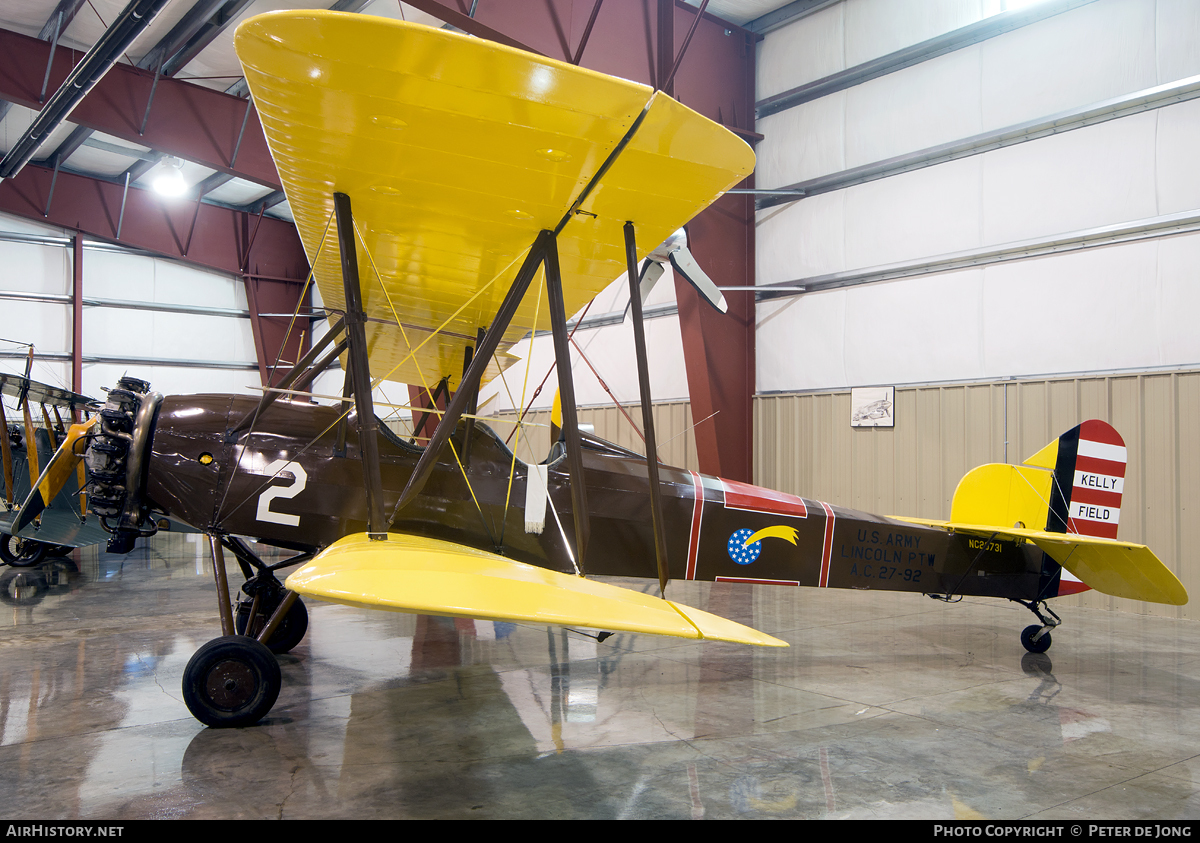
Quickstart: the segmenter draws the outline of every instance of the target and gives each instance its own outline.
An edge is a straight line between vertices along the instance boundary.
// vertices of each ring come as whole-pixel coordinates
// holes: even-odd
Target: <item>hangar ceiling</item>
[[[130,106],[121,117],[128,130],[117,134],[65,119],[39,142],[31,161],[62,173],[75,174],[145,190],[170,166],[180,167],[191,199],[248,213],[291,219],[287,201],[273,178],[231,167],[217,168],[145,128],[154,116],[154,99],[168,100],[164,80],[177,80],[243,99],[248,96],[231,40],[237,24],[251,16],[280,8],[330,8],[442,26],[447,24],[429,12],[441,4],[458,13],[472,13],[480,1],[409,4],[392,0],[171,0],[153,5],[161,8],[117,59],[117,70],[134,67],[150,78],[147,108]],[[7,49],[26,71],[39,70],[38,99],[45,103],[54,93],[54,73],[46,68],[44,53],[11,36],[11,32],[74,51],[76,59],[95,46],[128,6],[126,0],[27,0],[0,7],[0,26],[9,36]],[[793,7],[793,14],[829,5],[830,0],[785,3],[778,0],[709,0],[706,12],[743,26],[785,7]],[[37,118],[36,103],[10,89],[0,91],[0,150],[8,154]],[[242,108],[242,123],[252,124],[250,110]],[[689,0],[691,6],[701,6],[701,0]],[[244,127],[238,127],[239,138],[245,138]]]

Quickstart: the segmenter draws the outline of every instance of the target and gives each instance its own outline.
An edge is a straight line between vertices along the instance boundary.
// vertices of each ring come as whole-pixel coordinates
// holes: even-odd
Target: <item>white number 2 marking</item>
[[[259,497],[257,512],[257,520],[291,526],[298,526],[300,520],[298,515],[275,512],[271,510],[271,502],[277,498],[286,500],[296,497],[307,485],[307,473],[300,465],[283,459],[278,459],[265,467],[263,473],[269,476],[291,474],[294,478],[291,486],[273,486],[265,490]]]

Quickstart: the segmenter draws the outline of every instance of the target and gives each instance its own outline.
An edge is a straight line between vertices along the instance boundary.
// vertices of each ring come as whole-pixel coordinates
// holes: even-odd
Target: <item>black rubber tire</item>
[[[183,674],[182,691],[185,704],[196,719],[210,727],[225,728],[248,726],[259,722],[271,709],[278,697],[282,681],[279,665],[268,648],[256,640],[243,636],[224,636],[205,643],[191,658]]]
[[[1023,631],[1020,636],[1022,644],[1028,652],[1038,654],[1046,652],[1050,647],[1052,642],[1051,638],[1051,634],[1048,630],[1038,641],[1034,641],[1034,636],[1043,628],[1037,624],[1026,627]]]
[[[29,567],[37,564],[43,560],[49,547],[43,543],[28,539],[23,539],[4,533],[0,538],[0,559],[14,567]]]
[[[286,654],[301,642],[306,633],[309,621],[307,610],[301,599],[297,598],[270,640],[265,643],[273,654]],[[238,604],[235,620],[235,629],[239,635],[246,635],[246,623],[249,616],[250,604],[247,600]],[[256,623],[255,636],[269,618],[269,613],[261,613]]]

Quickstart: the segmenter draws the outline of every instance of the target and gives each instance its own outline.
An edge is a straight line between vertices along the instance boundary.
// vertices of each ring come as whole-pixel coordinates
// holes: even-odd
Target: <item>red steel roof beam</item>
[[[154,80],[153,72],[116,64],[71,113],[70,121],[279,191],[282,187],[256,114],[249,117],[239,148],[238,141],[246,114],[246,100],[173,78],[160,78],[143,135],[139,133]],[[50,45],[32,37],[0,29],[0,97],[36,111]],[[79,58],[79,52],[60,46],[56,48],[50,79],[52,85],[61,85]]]
[[[16,177],[0,182],[0,212],[79,231],[95,237],[233,274],[248,274],[304,282],[309,266],[293,223],[264,216],[254,239],[248,259],[244,253],[250,241],[251,221],[246,213],[195,201],[166,202],[151,191],[134,188],[127,191],[120,240],[116,236],[123,201],[124,185],[62,171],[49,216],[43,215],[54,172],[48,168],[30,164]]]
[[[76,106],[102,79],[117,60],[165,6],[168,0],[131,0],[118,17],[62,81],[29,127],[11,148],[0,163],[0,177],[7,178],[15,176],[32,158],[51,132],[69,116]],[[39,94],[44,90],[49,77],[44,77]]]

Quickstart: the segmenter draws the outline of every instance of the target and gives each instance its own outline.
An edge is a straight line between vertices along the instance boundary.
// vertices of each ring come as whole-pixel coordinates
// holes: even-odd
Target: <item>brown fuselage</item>
[[[1043,555],[1034,545],[953,533],[851,510],[662,465],[660,474],[670,578],[975,595],[1029,600],[1056,596],[1058,586],[1043,575]],[[322,548],[349,534],[367,530],[367,497],[353,414],[339,423],[338,409],[277,401],[256,422],[252,433],[228,433],[257,403],[250,397],[220,395],[172,396],[163,401],[152,443],[147,492],[156,506],[201,530],[243,535],[286,547]],[[524,562],[565,572],[574,570],[568,546],[575,547],[568,475],[562,457],[549,463],[549,497],[553,505],[541,534],[525,532],[526,465],[518,461],[510,483],[513,455],[487,426],[475,425],[467,448],[462,425],[420,496],[396,516],[390,530],[431,536],[499,553]],[[596,438],[584,437],[584,462],[591,529],[582,571],[591,574],[657,578],[645,458]],[[390,434],[380,434],[379,443],[386,513],[390,516],[421,451]]]

